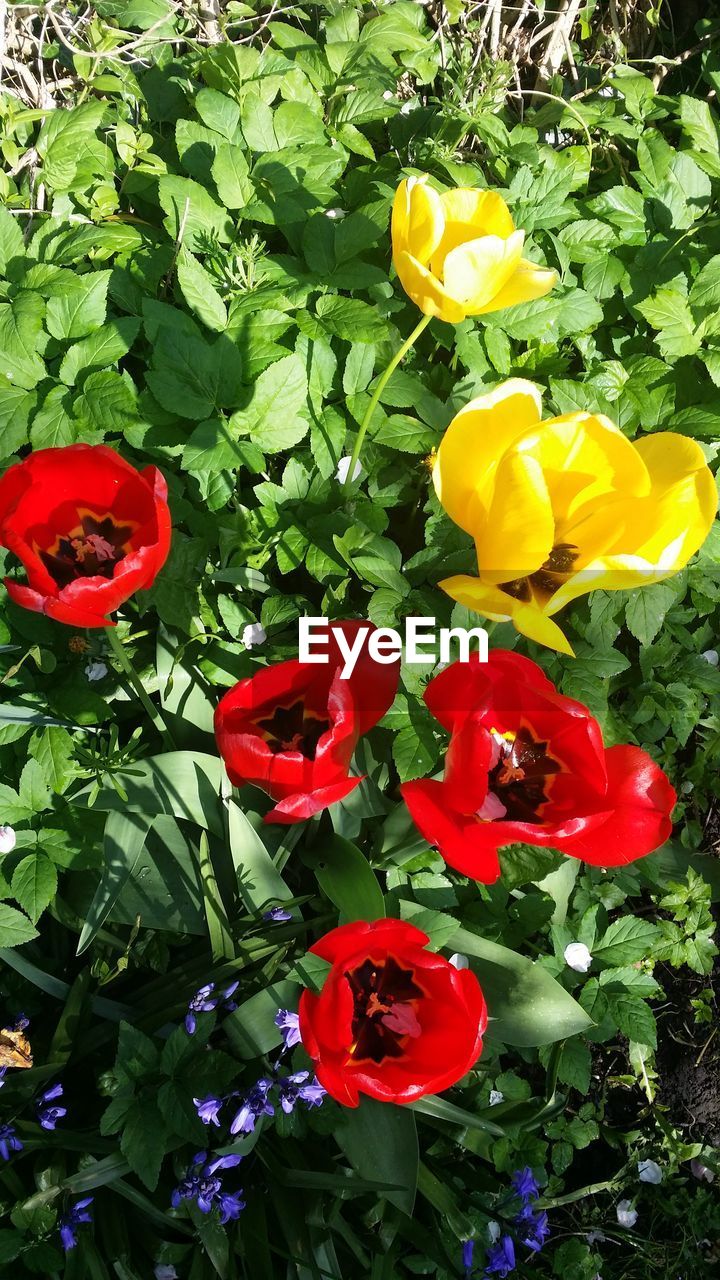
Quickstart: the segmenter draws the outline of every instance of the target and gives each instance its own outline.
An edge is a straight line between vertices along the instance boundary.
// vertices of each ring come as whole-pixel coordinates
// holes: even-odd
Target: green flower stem
[[[175,747],[169,732],[157,707],[153,704],[132,664],[118,635],[116,627],[106,627],[105,632],[111,648],[129,682],[152,722],[160,734],[167,751],[173,751]]]
[[[352,479],[361,450],[365,435],[378,402],[389,379],[406,354],[429,323],[432,317],[428,315],[423,315],[420,321],[385,369],[370,400],[359,429],[345,481],[346,486],[352,483]]]

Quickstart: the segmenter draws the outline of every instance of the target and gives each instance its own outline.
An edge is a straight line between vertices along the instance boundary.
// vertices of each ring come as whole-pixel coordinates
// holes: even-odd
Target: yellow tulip
[[[535,641],[571,655],[573,651],[553,616],[568,602],[596,588],[628,589],[663,580],[680,570],[705,541],[717,511],[717,487],[697,442],[670,432],[651,433],[631,443],[607,416],[577,412],[542,421],[540,392],[532,383],[516,378],[468,404],[452,421],[440,443],[433,469],[433,481],[440,502],[453,521],[475,538],[479,576],[456,575],[439,583],[453,599],[488,618],[500,621],[512,620],[517,630]]]
[[[402,181],[396,192],[392,214],[393,263],[404,290],[426,316],[434,316],[451,323],[546,296],[557,281],[557,272],[537,266],[523,257],[524,232],[515,229],[510,211],[499,193],[484,189],[459,188],[440,194],[428,185],[427,176]]]

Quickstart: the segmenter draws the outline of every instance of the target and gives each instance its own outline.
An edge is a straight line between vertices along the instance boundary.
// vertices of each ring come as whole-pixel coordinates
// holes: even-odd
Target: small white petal
[[[332,220],[343,220],[347,215],[347,211],[339,207],[331,208],[325,211],[325,216]]]
[[[504,1100],[504,1094],[498,1090],[490,1090],[489,1100],[490,1106],[500,1105]]]
[[[487,1230],[490,1243],[494,1245],[499,1239],[502,1233],[501,1226],[497,1221],[492,1220],[488,1222]]]
[[[468,957],[461,953],[455,953],[449,958],[449,963],[459,970],[467,969],[469,965]]]
[[[605,1233],[601,1230],[593,1230],[587,1233],[585,1237],[588,1244],[592,1245],[597,1242],[604,1242],[606,1239]]]
[[[350,456],[344,456],[339,460],[335,475],[335,478],[341,483],[345,483],[348,476],[351,460]],[[362,472],[362,468],[358,460],[356,461],[352,477],[353,481],[358,479]]]
[[[720,660],[720,656],[717,650],[713,649],[702,652],[702,657],[712,666],[717,667]]]
[[[625,1199],[619,1202],[616,1208],[617,1221],[622,1226],[630,1228],[634,1226],[638,1218],[638,1212],[633,1206],[630,1200]]]
[[[476,812],[476,816],[483,821],[492,821],[501,819],[507,814],[507,809],[497,795],[489,790],[481,807]]]
[[[6,854],[12,852],[16,846],[17,840],[14,829],[8,825],[2,825],[0,828],[0,854]]]
[[[690,1161],[690,1170],[697,1179],[706,1181],[711,1184],[715,1178],[715,1173],[700,1160],[694,1159]]]
[[[410,99],[403,103],[400,109],[400,114],[407,116],[419,105],[419,101],[416,99]]]
[[[394,98],[395,94],[389,90],[385,90],[382,95],[384,100],[388,101]]]
[[[661,1183],[663,1179],[663,1175],[662,1170],[656,1162],[650,1159],[638,1162],[638,1175],[641,1182],[657,1185]]]
[[[85,668],[85,674],[89,682],[99,681],[104,678],[108,673],[108,668],[105,662],[90,660]]]
[[[572,942],[566,947],[564,953],[564,958],[567,965],[575,971],[584,973],[588,972],[592,962],[592,956],[589,950],[585,944],[577,942]]]
[[[250,649],[258,645],[265,643],[267,636],[266,632],[262,625],[258,623],[249,624],[244,628],[242,636],[242,642],[246,648]]]

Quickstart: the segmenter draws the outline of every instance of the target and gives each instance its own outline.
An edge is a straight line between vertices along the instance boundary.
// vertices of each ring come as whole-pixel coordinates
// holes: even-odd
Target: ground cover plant
[[[527,1276],[614,1280],[712,1276],[720,1258],[716,904],[720,893],[717,453],[720,433],[719,17],[676,6],[420,3],[186,6],[159,0],[111,0],[93,7],[13,6],[4,19],[0,113],[0,552],[4,581],[0,644],[0,1264],[8,1276],[184,1280]],[[444,628],[488,628],[489,661],[381,662],[368,637],[414,617]],[[298,662],[300,619],[335,623],[328,665]],[[348,648],[365,641],[349,680],[338,674]]]

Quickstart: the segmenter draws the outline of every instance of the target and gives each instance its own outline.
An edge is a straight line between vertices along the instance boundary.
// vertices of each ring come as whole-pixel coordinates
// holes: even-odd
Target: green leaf
[[[271,905],[278,904],[291,898],[292,894],[276,867],[260,836],[235,800],[229,800],[227,806],[230,851],[237,876],[239,893],[247,910],[254,913],[264,911]]]
[[[191,822],[218,835],[223,835],[223,824],[220,810],[219,795],[225,772],[221,761],[217,757],[195,752],[178,751],[134,762],[130,769],[117,771],[113,776],[128,798],[124,800],[110,783],[103,787],[94,802],[94,807],[104,811],[125,812],[129,810],[150,816],[168,814]],[[89,785],[72,796],[72,804],[86,806],[93,789]]]
[[[77,435],[77,424],[70,415],[71,394],[65,385],[56,385],[50,389],[42,405],[33,416],[30,433],[30,439],[34,449],[39,449],[66,446],[75,442]]]
[[[664,358],[670,360],[696,353],[700,346],[702,336],[695,324],[686,297],[676,289],[670,288],[662,288],[657,290],[653,297],[637,304],[637,309],[654,329],[659,330],[656,340]]]
[[[165,1124],[156,1101],[149,1099],[139,1099],[134,1102],[127,1115],[120,1142],[120,1148],[130,1167],[143,1184],[152,1192],[156,1188],[165,1151],[166,1135]]]
[[[215,332],[222,332],[227,326],[227,313],[225,305],[215,287],[212,278],[202,265],[186,251],[182,251],[179,257],[177,267],[178,282],[186,302],[190,308],[207,328]]]
[[[627,627],[644,647],[651,644],[660,631],[668,611],[678,596],[677,586],[673,583],[658,583],[644,587],[633,594],[625,607],[625,616]]]
[[[231,424],[233,429],[250,435],[253,442],[266,453],[273,453],[293,447],[303,439],[309,428],[307,413],[308,380],[305,367],[297,355],[289,355],[269,366],[254,383],[250,405],[232,415]]]
[[[154,370],[145,375],[151,391],[163,408],[184,418],[199,420],[209,419],[217,408],[235,406],[245,398],[247,391],[242,382],[242,361],[238,348],[227,335],[221,334],[211,345],[189,332],[162,328],[153,351]]]
[[[24,291],[11,304],[0,304],[0,386],[4,387],[9,383],[15,391],[19,388],[32,389],[46,376],[45,365],[36,350],[44,312],[44,305],[38,295]]]
[[[138,411],[135,389],[127,373],[121,374],[113,369],[90,373],[84,381],[82,394],[76,398],[73,407],[75,418],[86,428],[82,439],[87,439],[87,431],[94,432],[102,439],[108,431],[123,432],[137,419]],[[32,425],[34,434],[38,414]]]
[[[189,178],[166,174],[159,179],[158,188],[160,206],[166,215],[164,225],[173,240],[185,245],[193,252],[202,252],[211,247],[213,236],[222,243],[228,243],[231,238],[233,229],[231,220],[222,206],[217,203],[202,185]]]
[[[591,1021],[581,1007],[547,971],[523,957],[496,943],[490,942],[460,927],[447,943],[448,947],[471,958],[471,967],[477,975],[484,990],[490,1020],[487,1034],[488,1039],[519,1046],[537,1046],[553,1043],[590,1028]]]
[[[0,461],[9,457],[28,442],[28,421],[36,402],[36,393],[20,387],[16,387],[2,381],[2,373],[0,369]]]
[[[76,954],[80,955],[88,948],[119,897],[126,882],[133,874],[145,844],[146,838],[152,822],[152,817],[139,813],[110,812],[106,820],[103,839],[103,868],[102,877],[89,907],[77,946]]]
[[[324,837],[320,850],[306,850],[302,858],[313,870],[320,886],[339,910],[341,923],[357,920],[372,921],[385,916],[384,897],[376,878],[363,854],[354,844],[337,835]]]
[[[381,1102],[363,1095],[357,1108],[344,1108],[334,1132],[338,1144],[358,1174],[369,1181],[383,1182],[398,1189],[378,1192],[404,1213],[411,1216],[415,1200],[418,1177],[419,1151],[415,1117],[408,1108]]]
[[[15,869],[11,883],[12,895],[35,924],[45,908],[53,898],[57,889],[57,872],[55,866],[44,853],[37,851],[22,859]]]
[[[611,924],[601,939],[593,948],[593,959],[605,967],[616,967],[628,965],[651,956],[654,943],[659,939],[659,929],[649,921],[632,916],[622,916]]]
[[[8,264],[16,258],[24,258],[26,250],[20,225],[21,219],[10,212],[5,205],[0,205],[0,272],[6,274]]]
[[[266,987],[245,1001],[223,1021],[222,1026],[235,1052],[245,1059],[256,1058],[276,1048],[282,1042],[282,1033],[273,1020],[280,1008],[292,1008],[297,999],[297,986],[291,981],[286,979]]]
[[[59,340],[73,340],[85,337],[101,326],[105,320],[107,292],[111,274],[110,270],[91,272],[81,276],[72,277],[74,283],[72,287],[50,297],[47,305],[46,326],[51,335]]]
[[[0,903],[0,936],[3,946],[9,948],[17,946],[32,940],[38,936],[37,931],[24,914],[4,903]]]
[[[60,379],[68,385],[72,385],[77,381],[78,375],[88,369],[103,368],[117,361],[128,352],[140,330],[140,320],[129,316],[115,319],[104,325],[89,336],[71,346],[60,364],[59,373]]]
[[[254,197],[254,188],[250,178],[248,162],[242,149],[238,146],[223,143],[218,147],[212,165],[212,175],[222,202],[228,209],[243,209]]]
[[[219,133],[230,142],[234,139],[240,123],[240,109],[237,103],[226,95],[210,88],[202,88],[195,97],[195,107],[203,122],[209,128]]]
[[[329,294],[319,298],[316,307],[316,314],[324,328],[332,335],[353,343],[374,343],[388,340],[388,323],[380,316],[375,308],[359,299],[348,298]]]

